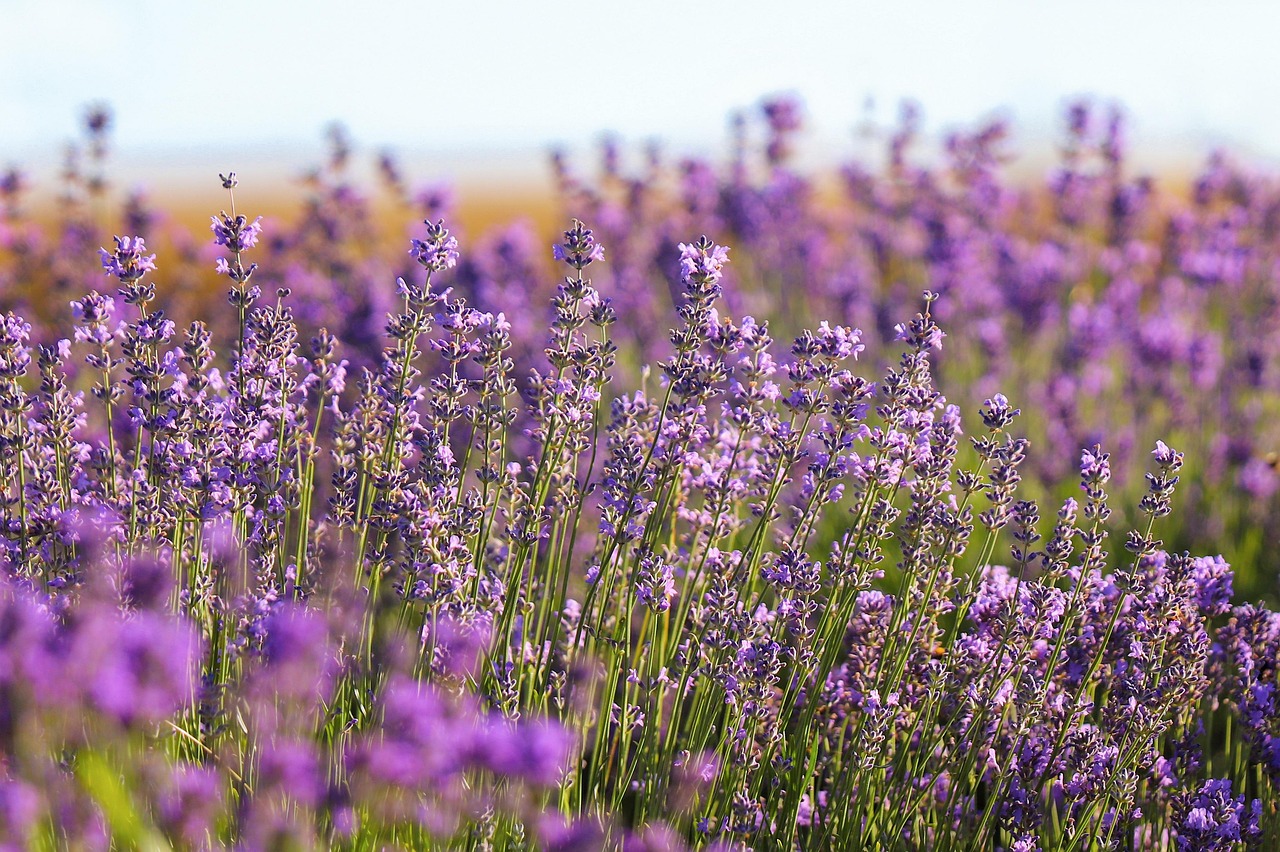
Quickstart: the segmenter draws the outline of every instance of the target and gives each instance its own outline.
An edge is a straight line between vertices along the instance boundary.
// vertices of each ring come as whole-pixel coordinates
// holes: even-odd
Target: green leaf
[[[101,807],[110,829],[114,846],[124,849],[151,850],[171,850],[164,838],[137,808],[130,790],[123,777],[101,752],[88,750],[77,754],[75,773],[83,788]]]

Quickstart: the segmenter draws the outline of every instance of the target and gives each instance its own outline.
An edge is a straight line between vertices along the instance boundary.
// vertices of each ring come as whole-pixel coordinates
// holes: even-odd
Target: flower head
[[[147,255],[145,242],[142,237],[115,236],[116,249],[112,252],[104,248],[98,249],[105,274],[115,276],[125,285],[133,283],[140,279],[148,272],[156,269],[155,254]]]
[[[1247,806],[1243,796],[1233,797],[1232,782],[1228,779],[1209,779],[1195,795],[1187,795],[1178,803],[1180,814],[1175,823],[1178,850],[1226,850],[1238,848],[1238,844],[1245,842],[1252,845],[1262,838],[1260,824],[1261,802],[1255,798]]]
[[[216,245],[224,246],[234,252],[246,250],[254,247],[262,233],[262,216],[257,217],[251,224],[244,215],[231,216],[224,212],[216,217],[211,217],[211,229],[214,234],[214,241]]]
[[[679,243],[681,276],[687,281],[702,284],[714,284],[719,282],[723,274],[722,266],[729,261],[728,252],[730,248],[715,244],[704,236],[692,244]]]
[[[444,226],[442,219],[433,224],[428,219],[423,222],[428,226],[426,240],[411,239],[411,248],[409,252],[419,264],[432,272],[436,272],[454,267],[459,259],[458,242]]]
[[[604,246],[594,241],[593,232],[575,219],[572,228],[564,232],[564,242],[552,245],[554,259],[563,262],[580,271],[593,262],[604,260]]]

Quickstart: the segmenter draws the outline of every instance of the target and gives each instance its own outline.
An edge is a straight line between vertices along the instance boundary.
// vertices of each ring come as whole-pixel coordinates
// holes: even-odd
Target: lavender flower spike
[[[1082,450],[1081,459],[1081,475],[1082,481],[1099,485],[1104,484],[1110,480],[1110,454],[1102,452],[1100,446],[1096,445],[1092,448]]]
[[[126,285],[139,280],[148,272],[156,269],[155,254],[145,255],[146,247],[143,237],[114,237],[116,245],[115,251],[109,251],[103,247],[99,249],[102,265],[106,275],[114,276]]]
[[[682,276],[689,280],[701,283],[718,283],[723,274],[722,269],[723,265],[728,262],[728,247],[714,244],[704,236],[694,243],[688,244],[682,243],[678,245],[681,256],[680,264]]]
[[[458,242],[444,226],[443,220],[432,223],[428,220],[423,221],[428,227],[426,240],[412,239],[410,253],[418,263],[430,271],[435,272],[454,267],[459,259]]]
[[[593,262],[604,260],[604,247],[595,241],[592,230],[584,226],[582,222],[575,219],[572,228],[564,232],[565,242],[552,245],[555,260],[564,262],[579,271]]]
[[[254,248],[263,230],[261,223],[262,217],[258,217],[250,224],[244,215],[232,216],[224,213],[217,217],[211,217],[211,230],[214,235],[215,244],[227,247],[232,253]]]
[[[1152,455],[1155,459],[1157,464],[1175,469],[1180,468],[1184,457],[1182,453],[1171,448],[1161,440],[1157,440],[1155,449],[1152,451]]]

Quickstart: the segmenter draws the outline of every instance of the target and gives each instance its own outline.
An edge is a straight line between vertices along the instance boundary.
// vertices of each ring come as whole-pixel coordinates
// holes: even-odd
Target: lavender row
[[[1275,596],[1280,560],[1261,530],[1277,523],[1278,371],[1275,237],[1280,199],[1274,180],[1215,155],[1185,191],[1142,175],[1127,160],[1123,117],[1085,102],[1072,106],[1065,117],[1060,160],[1042,184],[1008,177],[1010,129],[999,121],[949,135],[937,157],[920,150],[918,113],[905,108],[900,125],[875,132],[884,139],[883,168],[852,161],[833,175],[808,175],[792,163],[803,138],[803,111],[795,101],[776,99],[735,118],[728,162],[670,158],[654,147],[635,165],[616,141],[606,142],[598,172],[579,175],[566,156],[554,160],[561,204],[591,224],[612,252],[599,280],[625,320],[612,330],[626,380],[637,382],[639,366],[665,356],[664,320],[680,299],[680,277],[669,247],[697,233],[711,233],[736,248],[727,309],[771,320],[782,338],[800,333],[797,317],[814,316],[866,328],[867,358],[880,370],[893,363],[893,326],[924,288],[942,295],[938,318],[956,338],[938,363],[953,397],[968,408],[1009,387],[1021,389],[1027,433],[1038,446],[1081,447],[1107,441],[1127,507],[1142,496],[1142,450],[1161,438],[1183,446],[1192,464],[1184,473],[1185,518],[1173,540],[1179,548],[1222,549],[1241,566],[1241,588],[1251,596]],[[323,327],[341,341],[352,365],[377,367],[384,315],[395,309],[394,293],[381,283],[411,274],[399,223],[449,214],[452,194],[435,186],[414,191],[391,155],[378,158],[379,191],[362,187],[349,138],[334,130],[329,160],[309,176],[297,221],[265,238],[257,281],[267,293],[287,287],[304,340]],[[57,220],[49,227],[23,214],[31,188],[17,170],[0,179],[0,304],[36,321],[36,339],[49,343],[65,302],[98,285],[84,258],[114,233],[147,234],[166,249],[167,309],[172,318],[206,320],[218,340],[235,333],[235,316],[217,310],[211,250],[135,194],[116,212],[110,190],[108,116],[97,113],[85,143],[69,155]],[[449,283],[473,304],[501,307],[511,325],[512,357],[520,369],[544,366],[545,309],[555,278],[532,228],[518,224],[478,236]],[[1031,494],[1061,500],[1074,488],[1068,452],[1038,454],[1025,472]]]
[[[1163,441],[1131,459],[1146,475],[1113,496],[1111,444],[1058,435],[1033,452],[1022,423],[1052,423],[1016,358],[966,384],[975,357],[973,281],[922,291],[906,255],[889,253],[912,309],[884,318],[892,292],[828,315],[873,319],[874,335],[839,322],[787,328],[830,296],[814,286],[771,323],[755,307],[791,243],[785,219],[766,221],[754,244],[745,221],[715,220],[744,243],[742,255],[705,237],[677,243],[639,206],[606,251],[598,234],[576,221],[549,253],[562,272],[540,331],[532,300],[543,287],[478,287],[458,239],[435,217],[410,242],[401,274],[362,298],[388,309],[377,335],[323,330],[363,275],[330,263],[319,308],[277,268],[297,252],[234,207],[213,220],[209,265],[226,283],[228,305],[180,327],[170,316],[166,258],[134,235],[101,249],[95,290],[0,321],[0,450],[5,577],[0,606],[0,839],[17,846],[655,849],[760,848],[1232,849],[1279,839],[1280,717],[1276,694],[1280,617],[1259,604],[1235,604],[1231,566],[1160,541],[1194,535],[1174,497],[1221,484]],[[768,188],[789,174],[783,166],[795,113],[771,105]],[[959,204],[898,160],[885,187]],[[23,254],[19,294],[56,271]],[[670,333],[654,336],[654,292],[671,294]],[[917,213],[883,210],[867,220],[907,234]],[[577,186],[582,207],[610,223],[609,201]],[[953,377],[982,403],[954,405],[940,391]],[[1044,343],[1053,334],[1024,317],[1020,340]],[[979,164],[994,138],[955,147]],[[1158,411],[1140,429],[1177,426]],[[1044,497],[1068,478],[1072,496]],[[338,228],[327,249],[349,251]],[[1099,305],[1119,286],[1098,282]],[[999,394],[1002,379],[1027,399]]]

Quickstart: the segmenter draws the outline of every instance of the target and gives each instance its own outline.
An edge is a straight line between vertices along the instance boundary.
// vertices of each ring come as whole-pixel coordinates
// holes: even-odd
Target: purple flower
[[[1230,611],[1233,592],[1233,573],[1231,568],[1221,555],[1210,557],[1199,557],[1191,560],[1191,579],[1194,585],[1196,603],[1201,613],[1207,616],[1221,615]]]
[[[436,688],[399,677],[389,684],[385,693],[382,725],[376,736],[371,736],[348,754],[348,762],[353,772],[371,780],[410,789],[432,790],[466,770],[472,750],[477,747],[477,727],[474,708],[454,705]]]
[[[409,252],[417,262],[430,272],[436,272],[454,267],[459,259],[458,242],[445,227],[442,219],[435,223],[425,220],[427,226],[427,236],[426,240],[411,239],[411,248]]]
[[[1183,459],[1183,453],[1174,450],[1167,445],[1162,440],[1157,440],[1156,447],[1151,453],[1159,465],[1176,469],[1181,467]]]
[[[476,740],[474,757],[480,766],[499,776],[518,780],[537,786],[551,786],[558,782],[567,768],[573,750],[574,738],[564,727],[553,721],[523,721],[512,725],[496,718]]]
[[[44,806],[39,792],[35,787],[20,780],[11,780],[0,776],[0,844],[13,849],[28,848],[38,818]]]
[[[556,261],[564,262],[576,270],[580,271],[593,262],[604,260],[604,246],[595,241],[592,230],[585,227],[582,222],[575,219],[572,228],[564,232],[565,241],[552,245],[553,256]]]
[[[894,329],[894,339],[907,342],[919,352],[942,349],[942,343],[946,335],[934,320],[931,311],[931,306],[938,298],[937,294],[926,290],[924,294],[926,310],[918,314],[910,322],[895,324]]]
[[[841,360],[852,357],[856,359],[859,354],[865,350],[860,329],[852,328],[845,326],[832,326],[825,320],[820,323],[817,334],[821,353],[828,357]]]
[[[160,612],[168,602],[172,585],[172,568],[169,562],[147,555],[139,555],[127,561],[121,573],[120,594],[121,602],[129,609]]]
[[[146,247],[142,237],[114,237],[116,248],[113,252],[102,248],[98,249],[105,275],[115,276],[125,285],[135,282],[141,278],[148,272],[156,269],[155,254],[145,255]]]
[[[703,284],[714,284],[720,281],[723,274],[722,266],[729,261],[727,247],[711,243],[705,236],[691,244],[680,243],[678,247],[680,254],[680,270],[683,278]]]
[[[1002,430],[1008,427],[1017,416],[1021,414],[1021,410],[1013,408],[1006,397],[1002,394],[995,394],[992,398],[985,400],[985,407],[979,412],[985,426],[993,431]]]
[[[781,133],[798,129],[802,126],[801,115],[802,110],[799,100],[792,96],[777,96],[764,101],[762,109],[771,130],[776,133]]]
[[[541,847],[549,852],[595,852],[608,847],[609,834],[598,818],[584,817],[568,823],[558,816],[548,816],[543,818],[539,826]]]
[[[22,318],[12,313],[0,314],[0,378],[17,379],[26,374],[31,361],[31,355],[29,343],[33,326]]]
[[[324,777],[314,746],[310,742],[274,742],[259,751],[258,782],[254,790],[259,796],[271,789],[307,807],[316,807],[325,790]]]
[[[247,268],[242,262],[241,253],[255,246],[262,234],[261,215],[250,224],[244,215],[229,215],[225,211],[211,219],[215,245],[226,247],[234,255],[231,259],[220,257],[216,259],[215,270],[218,274],[227,276],[238,285],[232,290],[229,297],[232,304],[243,310],[253,303],[259,295],[256,288],[245,288],[257,268],[257,263],[251,263]],[[224,185],[235,184],[234,173],[229,178],[220,175]]]
[[[200,846],[214,829],[223,807],[223,784],[217,772],[209,768],[193,766],[182,766],[174,769],[167,785],[159,793],[157,810],[161,823],[168,832],[194,847]]]
[[[78,677],[92,704],[124,726],[156,724],[190,703],[194,695],[199,646],[195,633],[189,626],[169,617],[148,613],[141,613],[127,620],[105,610],[90,616],[86,624],[77,631],[70,661],[73,669],[66,676]]]
[[[256,245],[263,231],[261,215],[251,223],[242,215],[232,216],[224,212],[219,216],[211,217],[211,230],[214,235],[214,243],[233,252],[238,252],[252,248]]]
[[[101,137],[108,133],[112,122],[112,114],[110,106],[105,103],[94,103],[88,107],[84,115],[84,127],[92,137]]]
[[[1092,448],[1082,450],[1080,470],[1082,483],[1101,485],[1107,483],[1111,477],[1110,460],[1110,454],[1102,452],[1100,446],[1096,445]]]
[[[272,702],[278,704],[281,700],[312,704],[325,698],[330,677],[336,667],[336,654],[328,642],[328,625],[318,612],[291,604],[282,604],[271,611],[262,624],[262,654],[265,667],[259,674],[259,689],[265,689]]]
[[[114,330],[111,326],[111,318],[115,309],[114,299],[108,295],[103,295],[93,291],[82,299],[70,303],[74,316],[80,323],[74,327],[74,338],[79,342],[91,342],[101,347],[110,343],[113,338]]]
[[[1195,795],[1184,794],[1176,804],[1175,836],[1179,849],[1200,852],[1224,852],[1238,848],[1239,843],[1255,844],[1262,836],[1260,825],[1263,803],[1255,798],[1247,806],[1243,796],[1232,797],[1232,782],[1228,779],[1209,779]]]
[[[640,566],[636,576],[636,591],[638,603],[649,607],[656,612],[666,612],[677,594],[672,565],[651,552],[646,552],[641,559]]]
[[[437,620],[424,629],[423,641],[433,648],[433,669],[457,677],[473,677],[480,668],[491,641],[491,626],[486,619],[477,619],[471,622],[463,623],[451,618],[444,617]]]
[[[781,590],[798,592],[802,594],[812,594],[818,590],[821,571],[821,564],[809,559],[803,552],[787,547],[761,566],[761,575],[767,582]]]
[[[1277,475],[1276,469],[1264,459],[1255,457],[1248,460],[1240,470],[1237,476],[1237,481],[1241,489],[1260,503],[1271,499],[1280,488],[1280,479]]]

